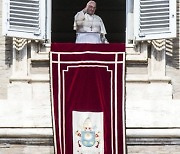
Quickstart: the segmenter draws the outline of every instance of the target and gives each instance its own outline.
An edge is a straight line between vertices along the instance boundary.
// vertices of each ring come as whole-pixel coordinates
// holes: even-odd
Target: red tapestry
[[[78,153],[101,154],[125,154],[125,135],[124,112],[124,93],[125,53],[125,48],[124,44],[82,44],[60,43],[53,43],[51,49],[50,55],[51,77],[51,84],[52,104],[55,150],[56,154],[74,154]]]

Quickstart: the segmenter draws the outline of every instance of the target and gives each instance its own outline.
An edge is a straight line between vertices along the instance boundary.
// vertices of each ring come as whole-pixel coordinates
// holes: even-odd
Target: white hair
[[[96,5],[96,2],[91,0],[86,4],[89,5],[91,3],[95,3]]]

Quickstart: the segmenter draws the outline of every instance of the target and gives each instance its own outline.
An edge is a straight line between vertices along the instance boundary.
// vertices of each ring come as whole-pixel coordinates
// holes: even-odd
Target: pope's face
[[[93,15],[95,13],[96,7],[96,3],[92,2],[88,5],[87,12],[89,15]]]

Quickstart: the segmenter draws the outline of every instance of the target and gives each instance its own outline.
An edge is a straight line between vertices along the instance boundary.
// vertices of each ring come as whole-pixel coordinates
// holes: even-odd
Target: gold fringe
[[[30,40],[28,41],[27,39],[19,38],[13,38],[13,47],[17,50],[19,51],[23,49],[25,46],[27,44],[31,41]]]

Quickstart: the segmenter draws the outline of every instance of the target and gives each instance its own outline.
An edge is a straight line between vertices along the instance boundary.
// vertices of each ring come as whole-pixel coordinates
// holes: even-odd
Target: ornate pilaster
[[[152,44],[151,47],[151,56],[149,66],[150,66],[149,70],[149,74],[150,78],[157,79],[165,78],[166,74],[166,66],[165,53],[166,55],[165,46],[165,40],[153,40],[151,44]]]

